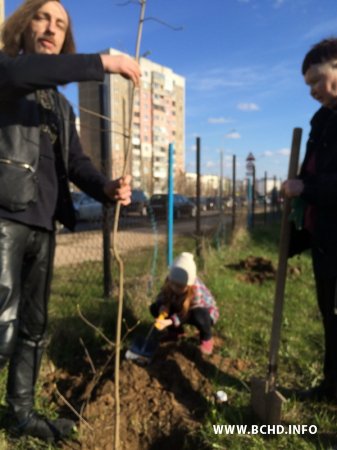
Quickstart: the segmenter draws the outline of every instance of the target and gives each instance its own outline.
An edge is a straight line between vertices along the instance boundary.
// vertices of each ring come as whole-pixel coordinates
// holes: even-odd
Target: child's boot
[[[201,353],[207,355],[211,355],[213,351],[214,343],[214,339],[212,338],[208,340],[201,340],[199,348],[200,348]]]

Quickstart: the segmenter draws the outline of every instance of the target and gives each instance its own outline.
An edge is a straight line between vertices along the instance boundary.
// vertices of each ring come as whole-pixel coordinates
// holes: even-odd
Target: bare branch
[[[140,20],[140,23],[150,20],[157,22],[173,30],[174,31],[182,31],[183,29],[183,27],[182,26],[178,27],[173,26],[166,22],[162,20],[155,17],[148,17]],[[129,0],[122,3],[118,3],[117,6],[122,6],[122,7],[126,6],[130,4],[138,4],[142,5],[142,2],[145,0]]]
[[[81,337],[80,340],[79,338],[80,343],[84,349],[84,350],[92,371],[94,375],[96,373],[96,369],[93,362],[91,357]]]
[[[79,414],[76,410],[67,400],[60,392],[57,387],[55,383],[54,384],[54,388],[56,393],[59,397],[70,410],[77,416],[80,421],[84,424],[92,431],[93,431],[93,429],[89,423]]]
[[[115,350],[115,368],[114,372],[115,376],[115,415],[114,446],[114,450],[120,450],[120,394],[119,390],[120,374],[120,361],[121,339],[121,334],[123,314],[124,288],[124,263],[119,252],[117,242],[117,235],[120,212],[121,203],[117,201],[114,218],[113,227],[112,244],[113,252],[119,267],[119,288],[118,305],[116,329]],[[126,173],[132,148],[132,134],[133,120],[135,105],[135,85],[131,92],[129,122],[129,136],[127,148],[125,156],[123,171],[123,177]],[[137,33],[135,57],[136,61],[139,62],[139,57],[143,25],[145,14],[146,0],[141,0],[140,3],[141,7]]]
[[[80,317],[86,324],[97,332],[111,347],[114,347],[115,345],[110,339],[106,337],[104,333],[96,326],[89,321],[89,320],[85,318],[81,312],[80,307],[81,306],[77,305],[77,310]]]
[[[148,17],[144,19],[144,21],[148,21],[151,20],[160,23],[160,24],[165,26],[173,30],[174,31],[182,31],[183,29],[183,27],[182,26],[178,27],[175,27],[164,21],[155,17]]]
[[[55,392],[58,396],[69,409],[77,416],[80,421],[92,431],[93,431],[93,429],[89,423],[85,420],[81,414],[77,412],[77,411],[68,401],[61,393],[58,389],[56,382],[52,382],[52,386]],[[50,361],[49,362],[49,370],[50,374],[56,373],[55,372],[55,368],[54,364]]]
[[[123,323],[125,324],[126,328],[126,332],[122,340],[122,342],[124,342],[128,334],[129,334],[135,330],[139,325],[141,322],[142,321],[138,320],[135,325],[130,328],[129,327],[125,319],[123,319]]]
[[[126,6],[130,4],[140,4],[140,1],[138,0],[129,0],[123,3],[118,3],[115,5],[120,6]]]

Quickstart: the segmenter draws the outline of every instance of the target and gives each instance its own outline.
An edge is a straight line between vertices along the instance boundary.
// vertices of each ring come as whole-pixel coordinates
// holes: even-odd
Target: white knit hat
[[[176,258],[170,268],[168,278],[172,281],[184,285],[192,286],[195,282],[196,278],[196,266],[193,254],[188,252],[183,252]]]

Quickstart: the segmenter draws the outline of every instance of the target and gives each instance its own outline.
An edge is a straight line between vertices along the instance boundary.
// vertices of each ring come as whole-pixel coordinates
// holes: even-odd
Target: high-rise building
[[[5,19],[5,0],[0,0],[0,26],[1,26]]]
[[[127,160],[129,165],[127,172],[132,174],[133,182],[133,187],[141,188],[149,194],[153,193],[166,192],[167,186],[168,162],[168,145],[173,142],[175,148],[174,167],[175,175],[179,175],[184,171],[185,145],[185,79],[175,73],[169,68],[153,62],[145,58],[141,58],[140,63],[142,74],[140,88],[135,90],[132,133],[132,143]],[[107,102],[110,120],[110,144],[113,178],[121,176],[128,147],[128,141],[131,88],[131,83],[118,75],[108,75],[105,79],[108,95]],[[100,133],[101,127],[100,118],[91,113],[99,113],[99,87],[97,82],[80,83],[79,89],[81,138],[86,153],[90,155],[97,166],[101,168],[100,141]],[[122,53],[110,48],[106,53],[114,55]]]

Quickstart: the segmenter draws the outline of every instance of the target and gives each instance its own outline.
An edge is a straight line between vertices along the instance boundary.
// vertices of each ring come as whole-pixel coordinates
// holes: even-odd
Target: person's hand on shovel
[[[298,179],[289,179],[282,183],[282,191],[286,196],[290,198],[297,197],[303,192],[304,186],[303,181]]]
[[[157,318],[155,322],[155,328],[160,331],[161,331],[168,327],[169,325],[170,327],[173,323],[172,319],[168,319],[166,318],[168,314],[165,310],[164,312],[161,312],[159,316]]]

